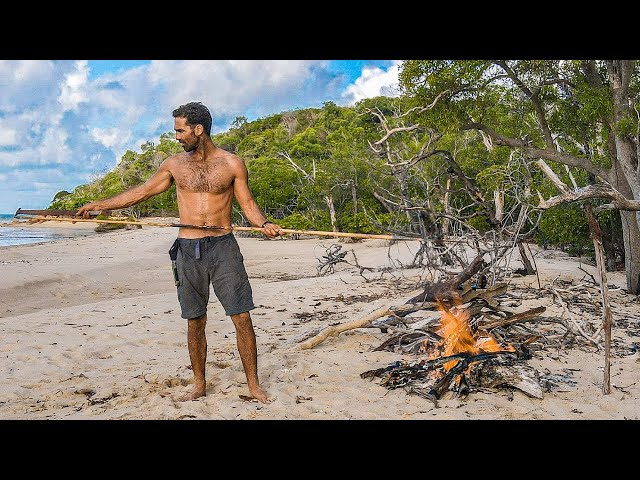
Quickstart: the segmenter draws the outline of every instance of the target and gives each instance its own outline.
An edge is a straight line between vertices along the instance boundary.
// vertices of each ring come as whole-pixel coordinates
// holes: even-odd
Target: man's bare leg
[[[204,315],[188,320],[188,347],[194,379],[194,387],[192,393],[184,396],[179,399],[181,401],[187,401],[196,399],[206,395],[206,386],[205,371],[207,352],[207,343],[205,329],[208,315]]]
[[[271,403],[266,394],[259,384],[257,369],[257,353],[256,338],[249,311],[234,315],[230,315],[236,330],[237,346],[243,366],[247,381],[250,394],[254,398],[263,403]]]

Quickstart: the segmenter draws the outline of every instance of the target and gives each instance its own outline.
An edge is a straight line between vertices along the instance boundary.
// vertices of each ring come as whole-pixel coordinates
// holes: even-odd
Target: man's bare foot
[[[252,397],[256,399],[260,402],[264,404],[266,404],[271,403],[271,399],[268,398],[266,393],[259,387],[254,387],[249,389],[249,391]]]
[[[177,401],[182,402],[195,400],[201,397],[206,395],[206,390],[195,390],[189,394],[184,395],[177,398]]]

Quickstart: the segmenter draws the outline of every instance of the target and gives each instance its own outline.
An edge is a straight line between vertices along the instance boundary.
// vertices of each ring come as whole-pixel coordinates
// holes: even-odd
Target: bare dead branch
[[[283,157],[288,160],[291,166],[296,170],[300,172],[303,176],[308,178],[309,174],[301,167],[295,163],[291,157],[285,152],[279,152],[279,155]]]
[[[640,201],[636,200],[631,200],[625,197],[619,192],[608,184],[599,183],[586,186],[574,191],[566,191],[560,195],[545,200],[540,197],[540,201],[537,207],[544,210],[563,203],[577,202],[592,199],[608,199],[612,200],[611,207],[621,210],[640,211]]]

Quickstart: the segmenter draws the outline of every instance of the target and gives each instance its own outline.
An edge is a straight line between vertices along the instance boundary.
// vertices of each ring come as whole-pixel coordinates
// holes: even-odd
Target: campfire
[[[482,305],[471,303],[465,307],[458,296],[454,306],[449,306],[448,300],[436,299],[436,310],[439,315],[435,322],[430,322],[428,328],[414,328],[409,331],[401,330],[374,350],[386,350],[419,355],[419,359],[415,361],[398,361],[386,367],[370,370],[361,374],[361,378],[380,378],[380,384],[389,389],[403,388],[409,393],[431,400],[437,407],[437,402],[447,391],[459,396],[465,396],[475,389],[505,385],[515,387],[534,397],[542,398],[542,392],[537,371],[522,363],[531,357],[523,343],[518,349],[509,342],[498,338],[482,326],[481,317]]]

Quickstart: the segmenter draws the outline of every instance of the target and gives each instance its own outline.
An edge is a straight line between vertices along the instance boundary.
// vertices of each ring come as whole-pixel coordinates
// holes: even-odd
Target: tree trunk
[[[636,149],[632,140],[627,136],[620,133],[616,127],[628,118],[634,118],[636,112],[632,111],[630,103],[630,91],[632,74],[635,67],[635,60],[607,60],[607,71],[613,103],[613,109],[610,127],[616,151],[615,158],[611,158],[618,189],[627,199],[640,199],[640,184],[638,176]],[[625,254],[625,267],[628,292],[635,295],[640,294],[640,242],[639,213],[634,211],[621,211]]]
[[[611,365],[610,358],[612,331],[611,333],[613,323],[608,291],[608,286],[602,242],[602,231],[593,213],[590,205],[585,205],[584,209],[589,225],[595,252],[597,269],[599,274],[598,279],[600,285],[603,307],[603,328],[605,340],[605,353],[604,357],[605,363],[604,370],[603,393],[606,395],[611,393],[610,376],[610,369]]]
[[[616,234],[615,221],[616,215],[612,213],[606,229],[602,229],[602,242],[606,260],[606,270],[609,272],[614,272],[617,270],[616,259],[618,251],[617,250],[618,244]]]
[[[497,189],[494,192],[494,196],[495,212],[496,210],[495,216],[497,221],[501,223],[503,219],[504,213],[504,193]]]
[[[640,230],[638,227],[636,212],[630,211],[621,211],[625,256],[625,265],[627,290],[629,294],[640,295]]]
[[[450,221],[450,216],[452,215],[452,211],[450,203],[451,176],[447,176],[446,189],[443,200],[444,210],[446,215],[442,223],[442,236],[447,237],[450,233],[449,229]]]
[[[606,269],[608,272],[612,272],[616,270],[615,259],[615,250],[614,243],[609,232],[605,233],[603,230],[603,235],[602,240],[606,261]]]
[[[393,208],[392,207],[386,199],[375,191],[372,192],[373,195],[379,202],[389,213],[393,213],[398,211]]]
[[[620,210],[622,230],[622,235],[624,250],[624,259],[626,278],[626,285],[628,293],[636,295],[640,294],[640,231],[637,212]],[[623,173],[619,161],[613,161],[612,169],[614,169],[615,188],[623,195],[627,198],[634,198],[632,190],[626,178]]]
[[[335,208],[332,197],[330,195],[326,195],[324,198],[327,205],[329,209],[331,225],[332,225],[332,231],[336,232],[338,231],[337,224]]]
[[[351,184],[351,189],[353,205],[353,212],[355,216],[358,212],[357,199],[357,191],[355,182]]]

